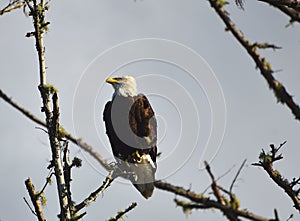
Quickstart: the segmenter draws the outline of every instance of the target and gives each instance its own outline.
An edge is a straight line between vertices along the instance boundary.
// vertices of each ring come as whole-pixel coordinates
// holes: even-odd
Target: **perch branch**
[[[211,7],[213,7],[226,26],[227,30],[229,30],[242,46],[244,47],[255,63],[261,74],[265,79],[270,87],[273,91],[279,102],[286,104],[293,114],[297,120],[300,120],[300,108],[298,104],[293,100],[293,98],[287,91],[283,84],[276,80],[272,74],[273,72],[269,62],[267,62],[265,58],[261,57],[253,45],[243,34],[237,27],[230,18],[228,13],[223,7],[219,0],[209,0]]]
[[[211,208],[230,209],[231,207],[221,204],[216,201],[211,200],[208,198],[203,196],[203,194],[197,194],[189,190],[185,190],[184,188],[180,187],[164,182],[160,181],[156,181],[155,184],[156,188],[166,191],[171,192],[184,197],[190,200],[200,204],[195,204],[197,209],[203,208],[203,209],[207,208]],[[112,167],[104,160],[100,154],[93,155],[97,152],[93,148],[88,145],[80,139],[75,139],[72,135],[67,133],[65,137],[73,143],[77,145],[83,149],[89,152],[101,165],[106,165],[103,167],[108,170]],[[0,89],[0,97],[9,104],[22,113],[28,118],[42,126],[46,127],[46,124],[41,120],[36,117],[27,110],[19,105],[10,98],[2,91]],[[106,181],[112,182],[111,178],[107,178],[104,183],[105,187],[103,185],[95,191],[85,200],[77,205],[77,210],[81,209],[87,205],[94,200],[93,196],[98,196],[98,192],[100,193],[104,191],[109,185]],[[250,212],[245,210],[236,210],[237,214],[242,217],[247,218],[251,220],[258,221],[266,221],[270,219],[268,219],[261,217]],[[94,151],[90,152],[87,150],[91,149]],[[84,148],[85,146],[89,147],[88,149]]]
[[[208,198],[203,196],[203,194],[197,194],[189,190],[186,190],[181,187],[175,186],[171,184],[164,182],[160,181],[156,181],[155,184],[156,188],[166,191],[171,192],[176,194],[187,198],[194,202],[199,203],[196,207],[199,208],[203,207],[204,208],[220,208],[229,209],[230,207],[221,204],[216,201],[213,201]],[[83,149],[87,151],[102,165],[109,171],[112,167],[104,160],[103,160],[102,156],[96,152],[93,148],[84,142],[80,139],[75,138],[70,134],[66,133],[65,137],[73,143],[77,145]],[[0,90],[0,97],[9,104],[22,113],[27,117],[40,125],[46,127],[46,124],[41,120],[36,117],[27,110],[19,105],[7,96],[4,92]],[[108,187],[107,181],[112,182],[108,177],[104,183],[105,187],[103,185],[95,191],[85,200],[77,205],[77,210],[81,209],[87,205],[94,200],[93,196],[98,196],[98,192],[100,193],[104,191],[104,189]],[[252,213],[245,210],[238,210],[237,213],[242,217],[257,221],[265,221],[269,219],[258,216]],[[91,148],[92,152],[88,151]],[[86,145],[89,148],[85,148]],[[97,153],[96,155],[92,153]]]

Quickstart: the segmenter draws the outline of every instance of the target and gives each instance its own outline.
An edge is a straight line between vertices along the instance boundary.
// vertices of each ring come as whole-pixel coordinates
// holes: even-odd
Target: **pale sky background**
[[[110,85],[105,85],[103,80],[110,75],[134,75],[137,79],[139,90],[148,96],[158,119],[159,131],[159,151],[163,152],[158,162],[157,178],[188,188],[200,193],[209,186],[210,180],[206,172],[200,169],[204,160],[211,160],[211,155],[220,149],[211,164],[215,176],[221,176],[234,166],[233,171],[218,181],[223,187],[228,188],[240,164],[247,158],[247,165],[240,175],[234,189],[241,202],[241,207],[268,218],[273,218],[273,209],[277,208],[281,219],[286,220],[292,212],[295,216],[294,220],[299,220],[300,216],[292,207],[292,202],[268,177],[262,169],[250,165],[257,160],[261,148],[267,148],[271,142],[277,145],[284,141],[288,141],[282,150],[284,159],[275,165],[287,179],[299,176],[299,135],[300,125],[285,106],[278,104],[274,95],[256,69],[254,63],[229,32],[224,31],[224,25],[207,1],[152,0],[134,1],[130,0],[66,1],[51,1],[47,19],[50,23],[50,30],[45,38],[47,70],[47,81],[59,89],[61,124],[69,131],[89,143],[109,161],[113,161],[102,120],[102,112],[105,104],[111,97],[113,91]],[[1,100],[1,146],[0,221],[36,219],[23,201],[23,197],[29,199],[24,183],[26,177],[31,177],[36,188],[40,189],[45,181],[50,154],[47,135],[32,122]],[[274,74],[300,103],[299,73],[300,33],[299,24],[286,28],[288,18],[265,4],[247,0],[244,11],[239,10],[233,3],[227,7],[232,18],[251,41],[274,43],[284,48],[275,52],[271,50],[261,52],[271,63],[274,70],[283,70]],[[0,45],[1,75],[0,88],[20,104],[42,119],[44,114],[40,113],[41,100],[37,87],[39,83],[37,61],[33,38],[29,39],[23,36],[32,30],[31,18],[25,17],[20,9],[0,17],[1,37]],[[126,181],[118,179],[94,202],[87,209],[85,220],[106,220],[134,202],[138,203],[137,208],[126,215],[125,220],[186,220],[186,216],[173,202],[174,194],[156,189],[152,198],[146,200]],[[72,154],[83,159],[83,168],[73,170],[72,188],[74,200],[79,203],[101,184],[106,174],[100,166],[74,145],[70,145]],[[55,184],[46,189],[47,202],[44,212],[48,220],[55,220],[59,210]],[[218,211],[199,211],[188,216],[188,220],[226,220]],[[218,79],[207,85],[206,76],[214,78]],[[156,38],[150,43],[144,40],[134,41],[134,39]],[[140,50],[139,59],[135,62],[135,49]],[[210,130],[214,122],[216,127],[209,140]],[[184,52],[193,54],[192,58],[184,56]],[[222,135],[224,121],[226,125],[224,137]],[[1,1],[1,8],[6,5],[8,1]],[[172,63],[172,56],[177,57],[178,61]],[[207,141],[211,143],[204,152]],[[141,42],[142,46],[134,44]]]

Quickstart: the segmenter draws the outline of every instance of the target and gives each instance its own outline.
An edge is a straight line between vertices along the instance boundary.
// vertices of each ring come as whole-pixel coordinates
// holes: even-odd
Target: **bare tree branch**
[[[223,205],[226,205],[226,201],[225,197],[222,196],[219,190],[220,189],[217,184],[214,176],[208,163],[208,162],[205,161],[205,167],[211,178],[212,182],[211,187],[213,191],[214,195],[217,199],[218,202]],[[225,210],[221,210],[228,219],[232,221],[239,221],[238,216],[237,214],[231,211]]]
[[[112,170],[108,175],[103,182],[103,184],[97,189],[93,192],[85,199],[81,202],[75,206],[76,213],[82,209],[91,203],[91,202],[96,200],[99,195],[100,194],[112,183],[114,179],[118,176],[115,170]]]
[[[118,212],[118,214],[114,217],[111,218],[107,221],[117,221],[123,218],[125,214],[134,209],[137,205],[136,201],[135,203],[134,201],[129,207],[124,210]]]
[[[30,210],[35,216],[37,216],[35,211],[34,211],[29,203],[24,196],[23,199]]]
[[[211,187],[219,203],[220,202],[221,204],[225,204],[225,202],[223,196],[220,194],[219,189],[214,176],[212,172],[211,171],[209,164],[205,161],[204,164],[205,162],[205,167],[207,171],[211,178],[212,182]]]
[[[33,203],[35,211],[35,213],[34,213],[37,217],[39,221],[46,221],[46,219],[44,217],[42,210],[41,205],[39,201],[38,194],[36,194],[34,186],[31,179],[29,177],[27,180],[26,178],[25,184],[31,199],[32,204]],[[28,203],[27,201],[27,205],[29,205]],[[33,212],[32,208],[31,211]]]
[[[51,171],[50,172],[47,178],[46,177],[46,181],[42,189],[40,190],[42,191],[38,191],[40,192],[36,195],[38,196],[42,194],[46,188],[49,183],[51,184],[51,178],[54,173]]]
[[[286,142],[283,142],[277,149],[272,143],[270,146],[271,150],[269,153],[265,153],[263,149],[259,157],[259,159],[260,159],[258,163],[253,163],[252,165],[261,167],[267,172],[270,177],[279,187],[283,189],[292,200],[294,204],[295,209],[300,213],[300,176],[299,179],[294,178],[292,182],[290,182],[282,176],[278,170],[273,169],[273,163],[283,158],[281,154],[277,154],[280,149]],[[295,190],[293,189],[297,186],[299,187]]]
[[[246,218],[250,220],[257,221],[269,221],[272,219],[265,218],[250,212],[248,210],[236,209],[235,209],[228,205],[224,205],[217,201],[211,199],[202,195],[203,194],[198,194],[190,190],[188,190],[178,186],[175,186],[169,183],[160,181],[156,181],[155,183],[155,187],[159,189],[174,193],[174,194],[179,195],[186,198],[190,200],[195,203],[191,203],[191,209],[205,209],[214,208],[219,210],[223,212],[225,211],[228,213],[235,213],[236,216]],[[189,205],[186,202],[185,205]]]
[[[40,83],[39,88],[43,103],[42,112],[44,112],[46,117],[46,124],[48,132],[52,155],[52,161],[54,168],[56,179],[58,194],[60,205],[61,212],[59,216],[61,220],[71,220],[71,214],[69,206],[71,205],[69,201],[63,169],[61,157],[61,146],[59,134],[59,112],[57,90],[51,85],[46,85],[46,75],[45,52],[45,48],[43,40],[43,35],[46,30],[49,23],[45,21],[45,13],[46,9],[44,0],[40,0],[39,4],[37,0],[33,0],[33,5],[30,4],[29,0],[25,0],[30,10],[30,15],[33,19],[34,29],[34,34],[36,42],[36,48],[38,56],[39,68]],[[53,110],[51,110],[51,104],[50,97],[52,93]]]
[[[22,7],[26,5],[25,1],[13,0],[15,1],[11,1],[7,6],[0,10],[0,15],[2,15],[11,11],[15,9],[17,9]]]
[[[235,0],[235,3],[240,9],[244,10],[244,0]]]
[[[232,193],[232,191],[234,184],[236,181],[241,171],[245,165],[245,164],[247,160],[245,159],[238,170],[238,173],[237,171],[236,175],[233,180],[230,187],[229,192]]]
[[[273,75],[272,76],[273,71],[269,62],[264,58],[260,56],[256,49],[253,45],[243,34],[237,27],[230,18],[228,13],[223,7],[224,4],[220,4],[220,0],[209,0],[211,7],[213,7],[225,24],[227,28],[233,35],[243,47],[244,47],[255,63],[261,74],[265,79],[270,87],[273,91],[279,102],[286,104],[293,114],[297,120],[300,120],[300,108],[298,104],[293,100],[293,96],[289,94],[283,84],[276,80]]]

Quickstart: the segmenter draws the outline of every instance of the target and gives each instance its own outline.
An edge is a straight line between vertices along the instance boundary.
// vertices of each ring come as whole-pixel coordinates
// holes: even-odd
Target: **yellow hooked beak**
[[[116,79],[112,78],[108,78],[107,77],[106,82],[112,84],[118,82]]]

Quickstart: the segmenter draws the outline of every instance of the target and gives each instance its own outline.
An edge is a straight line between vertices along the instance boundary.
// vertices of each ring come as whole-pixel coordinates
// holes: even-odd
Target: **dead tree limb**
[[[54,167],[54,171],[56,179],[59,200],[60,206],[60,213],[59,218],[64,221],[71,219],[71,214],[69,206],[71,205],[69,201],[64,174],[62,162],[61,151],[61,146],[59,134],[59,115],[58,98],[57,91],[54,86],[47,84],[46,77],[45,50],[43,36],[46,30],[49,23],[45,21],[45,11],[49,9],[45,4],[44,0],[36,1],[38,0],[33,0],[32,4],[27,0],[26,1],[27,5],[30,11],[29,15],[33,17],[34,30],[33,34],[34,34],[36,44],[36,48],[38,57],[39,71],[40,85],[38,86],[42,99],[42,110],[45,114],[46,121],[46,125],[49,137],[52,155],[52,163]],[[51,102],[53,106],[53,109],[51,109]]]
[[[209,0],[211,7],[213,7],[226,26],[226,29],[230,31],[233,35],[244,48],[248,53],[255,63],[257,68],[259,69],[261,74],[267,82],[269,86],[273,91],[278,101],[287,106],[297,120],[300,120],[300,108],[298,104],[294,101],[293,96],[289,94],[283,84],[276,79],[273,75],[273,71],[271,66],[269,62],[263,57],[259,54],[256,47],[248,40],[231,19],[228,12],[224,8],[222,2],[224,1],[216,0]]]

